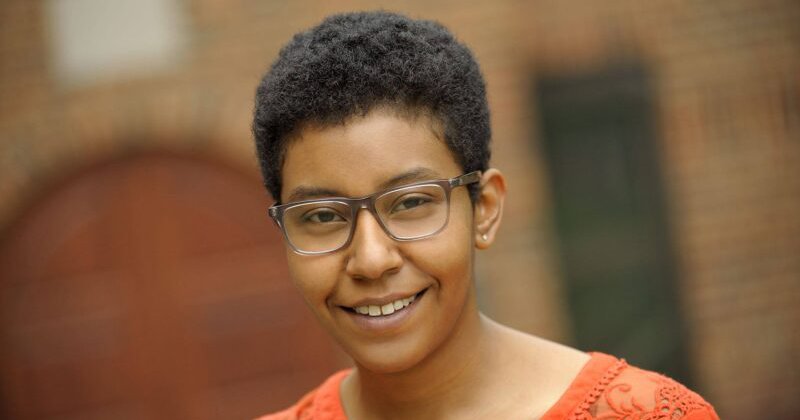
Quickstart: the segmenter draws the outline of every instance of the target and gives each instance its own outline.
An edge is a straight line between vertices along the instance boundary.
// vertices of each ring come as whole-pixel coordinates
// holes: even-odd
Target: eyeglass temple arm
[[[450,187],[456,187],[473,183],[478,182],[480,179],[482,174],[481,171],[475,171],[468,173],[450,180]]]

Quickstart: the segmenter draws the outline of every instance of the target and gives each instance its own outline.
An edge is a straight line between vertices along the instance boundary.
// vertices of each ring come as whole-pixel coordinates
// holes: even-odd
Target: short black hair
[[[437,22],[412,19],[402,15],[381,11],[338,14],[328,17],[319,25],[296,35],[280,52],[278,57],[260,83],[256,92],[253,128],[257,153],[266,187],[276,201],[280,201],[284,155],[289,137],[306,124],[331,125],[344,123],[349,118],[366,114],[378,107],[385,106],[406,112],[430,114],[441,124],[446,144],[464,171],[486,170],[489,161],[491,132],[485,86],[479,67],[470,50],[456,39],[447,29]],[[475,201],[477,189],[471,188],[471,197]]]

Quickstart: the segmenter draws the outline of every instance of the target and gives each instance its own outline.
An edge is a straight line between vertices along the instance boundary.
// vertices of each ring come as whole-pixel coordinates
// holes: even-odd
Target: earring
[[[482,236],[481,237],[483,241],[488,241],[488,235],[486,234],[482,234]]]

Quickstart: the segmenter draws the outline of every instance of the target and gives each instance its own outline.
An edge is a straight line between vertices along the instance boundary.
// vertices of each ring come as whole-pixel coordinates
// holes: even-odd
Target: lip
[[[384,334],[393,332],[402,326],[417,310],[421,302],[425,297],[426,288],[415,295],[402,294],[394,295],[389,295],[380,299],[367,299],[360,301],[354,306],[373,305],[379,305],[381,301],[385,304],[404,297],[412,296],[416,296],[415,300],[404,308],[389,315],[375,316],[364,315],[357,313],[350,308],[342,307],[341,309],[357,327],[360,330],[374,334],[380,333]]]

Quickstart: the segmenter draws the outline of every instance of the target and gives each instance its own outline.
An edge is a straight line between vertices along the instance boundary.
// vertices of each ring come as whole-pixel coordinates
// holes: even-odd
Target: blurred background
[[[286,406],[348,361],[317,326],[288,281],[280,237],[265,214],[269,201],[260,183],[249,132],[255,85],[290,36],[337,11],[385,8],[442,22],[474,50],[486,76],[494,131],[493,164],[509,176],[508,206],[497,245],[479,255],[478,286],[482,310],[504,324],[581,348],[612,353],[642,367],[663,372],[691,386],[713,403],[723,419],[800,419],[800,95],[800,3],[792,0],[635,0],[366,1],[158,0],[1,0],[0,5],[0,417],[14,419],[245,419]]]

